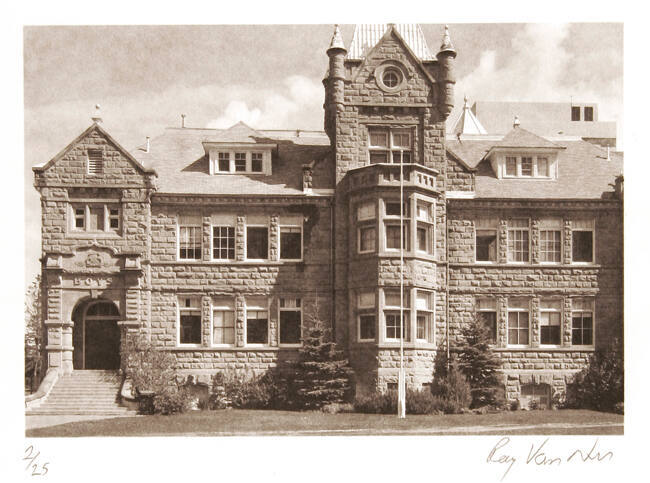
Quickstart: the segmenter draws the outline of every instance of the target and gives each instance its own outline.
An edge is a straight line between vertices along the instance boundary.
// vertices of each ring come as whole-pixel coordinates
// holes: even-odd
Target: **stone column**
[[[47,352],[48,369],[53,368],[58,370],[67,375],[73,371],[72,354],[73,350],[72,339],[72,328],[74,324],[72,321],[66,321],[58,319],[48,319],[44,321],[47,332],[47,344],[45,348]]]

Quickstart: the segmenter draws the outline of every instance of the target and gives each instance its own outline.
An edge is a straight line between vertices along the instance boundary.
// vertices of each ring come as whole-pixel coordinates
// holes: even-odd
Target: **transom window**
[[[410,301],[409,290],[405,289],[403,300],[403,318],[400,323],[400,308],[402,307],[400,303],[400,290],[385,290],[384,310],[385,326],[385,339],[388,341],[399,341],[402,328],[403,326],[404,341],[410,341]]]
[[[594,317],[594,304],[593,299],[583,298],[576,298],[572,300],[572,345],[593,345]]]
[[[412,141],[412,130],[408,129],[404,129],[377,127],[368,127],[369,141],[369,161],[371,164],[378,163],[411,163]]]
[[[562,260],[562,219],[544,219],[540,221],[540,261],[544,263],[560,263]]]
[[[247,310],[246,311],[246,344],[268,344],[268,303],[267,299],[257,298],[246,299]]]
[[[213,309],[212,316],[213,324],[212,341],[214,345],[235,345],[235,313],[233,299],[218,299],[213,302]]]
[[[188,344],[197,345],[201,344],[201,320],[200,299],[197,297],[181,297],[179,301],[179,344]]]
[[[572,222],[572,261],[580,263],[593,263],[594,259],[594,220],[576,220]]]
[[[529,299],[508,299],[508,345],[518,345],[520,346],[529,344]]]
[[[358,331],[358,341],[374,341],[376,338],[376,296],[374,291],[367,291],[365,292],[360,292],[357,297],[357,309]]]
[[[497,235],[498,219],[494,218],[482,218],[475,221],[476,231],[476,251],[475,256],[477,262],[497,262]]]
[[[561,345],[561,326],[562,304],[562,300],[544,299],[540,299],[540,344],[545,345]]]
[[[508,261],[513,262],[529,262],[529,219],[513,219],[508,222]]]
[[[491,344],[496,344],[497,338],[497,319],[496,300],[493,298],[482,298],[477,300],[477,309],[478,315],[481,319],[483,324],[487,327],[489,334]]]
[[[302,302],[300,298],[280,298],[279,307],[280,314],[279,317],[280,328],[279,329],[281,345],[299,345],[301,341],[302,309]]]
[[[213,259],[224,260],[231,260],[235,258],[235,230],[233,226],[212,226],[213,236]]]
[[[120,206],[115,203],[71,203],[71,209],[73,218],[72,231],[79,232],[118,232],[121,225]]]
[[[104,165],[103,152],[101,149],[88,149],[87,170],[87,174],[102,174],[104,169]]]
[[[429,291],[417,290],[416,301],[416,339],[421,342],[434,343],[434,293]]]

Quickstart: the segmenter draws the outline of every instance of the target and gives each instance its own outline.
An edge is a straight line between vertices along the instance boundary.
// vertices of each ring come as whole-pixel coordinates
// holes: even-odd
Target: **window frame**
[[[497,299],[493,297],[478,297],[475,302],[476,313],[478,317],[482,317],[486,313],[495,313],[494,321],[495,325],[494,330],[494,340],[489,344],[493,346],[498,346],[498,308]]]
[[[596,263],[596,232],[595,219],[587,219],[585,220],[573,220],[571,228],[571,263],[577,265],[592,265]],[[592,244],[591,257],[591,261],[576,261],[574,252],[575,242],[575,238],[574,234],[576,231],[585,232],[591,232],[591,240]],[[576,223],[584,223],[585,227],[576,228]],[[588,224],[591,226],[586,226]]]
[[[245,257],[243,258],[247,261],[254,261],[258,262],[270,260],[270,224],[250,223],[246,223],[245,227],[244,236]],[[249,249],[248,245],[249,239],[249,228],[266,228],[266,258],[249,258]]]
[[[419,198],[414,198],[415,210],[415,238],[414,243],[415,253],[431,257],[435,256],[435,201],[429,201]],[[426,241],[425,239],[426,249],[422,251],[419,246],[420,241],[419,236],[419,232],[422,228],[425,230]],[[428,219],[426,220],[420,218],[420,206],[425,204],[425,209],[428,214]]]
[[[280,297],[278,300],[278,347],[298,347],[302,346],[303,328],[303,299],[299,297]],[[300,335],[298,343],[282,343],[282,313],[286,312],[299,312],[299,327]],[[283,300],[293,300],[294,307],[283,306]]]
[[[398,127],[369,125],[367,128],[368,137],[367,148],[368,153],[367,160],[367,165],[378,164],[414,164],[414,129],[410,127]],[[372,134],[385,133],[386,146],[372,144]],[[395,135],[404,135],[408,135],[408,146],[403,146],[395,142]],[[408,154],[409,160],[402,163],[394,162],[394,156],[399,155],[400,151],[404,154]],[[386,153],[386,159],[379,163],[371,161],[372,155],[378,153]]]
[[[303,224],[293,223],[280,223],[278,226],[278,260],[286,262],[301,262],[304,258],[304,241]],[[300,236],[300,254],[299,258],[282,258],[282,229],[299,230]]]
[[[415,315],[416,319],[415,324],[415,342],[422,344],[435,344],[436,339],[435,334],[435,311],[436,295],[435,291],[417,288],[415,296],[416,303],[415,306]],[[418,337],[419,326],[418,321],[421,313],[427,317],[427,323],[425,329],[425,338]],[[419,296],[422,292],[427,295],[429,307],[427,308],[422,308],[418,306]]]
[[[177,347],[201,347],[203,340],[203,322],[201,302],[201,297],[194,295],[182,295],[177,298],[177,329],[176,333],[177,337],[176,342]],[[182,342],[182,315],[185,313],[196,313],[191,315],[198,315],[199,319],[199,335],[200,339],[199,342],[192,342],[186,343]],[[191,304],[196,302],[198,306],[187,306],[187,300]],[[180,303],[182,299],[185,303]]]
[[[71,221],[67,224],[69,233],[75,235],[120,235],[122,229],[123,223],[122,217],[123,213],[121,203],[115,200],[109,200],[105,201],[101,200],[91,201],[75,200],[71,200],[68,205],[68,213]],[[91,209],[101,208],[103,229],[90,230],[89,228],[91,217]],[[80,216],[76,211],[83,209],[83,227],[77,227],[76,221]],[[112,219],[116,219],[118,223],[118,228],[112,228],[110,225]],[[110,211],[114,209],[118,211],[117,215],[112,215]]]
[[[362,343],[375,342],[377,339],[377,293],[373,290],[369,290],[365,291],[359,291],[356,295],[356,308],[357,342]],[[361,338],[361,317],[373,317],[373,326],[374,338]],[[365,305],[362,301],[363,296],[368,294],[372,295],[373,300],[372,304]]]
[[[531,263],[531,225],[530,218],[512,218],[507,220],[506,241],[506,245],[507,263],[512,264],[527,264]],[[514,260],[512,255],[516,254],[517,252],[516,246],[517,240],[511,238],[513,232],[523,232],[527,233],[527,245],[526,250],[527,260]],[[516,221],[522,221],[527,220],[527,227],[520,226],[522,227],[511,225]],[[512,240],[513,246],[513,250],[511,253],[510,244]]]
[[[196,262],[202,260],[203,248],[203,224],[195,224],[187,222],[183,222],[179,219],[177,222],[177,260],[184,262]],[[181,257],[181,237],[182,230],[187,228],[198,229],[199,237],[198,235],[199,245],[198,251],[199,253],[197,258],[185,258]],[[192,250],[196,250],[195,246]]]
[[[400,215],[387,215],[387,208],[389,204],[396,204],[400,205],[400,200],[391,198],[381,198],[382,212],[382,236],[383,250],[387,252],[400,253],[400,246],[393,248],[388,246],[388,226],[399,228],[401,222]],[[404,215],[402,233],[402,250],[405,252],[411,252],[411,226],[412,217],[411,210],[413,205],[410,199],[405,197],[404,202]]]
[[[506,327],[507,332],[506,339],[506,344],[508,348],[521,348],[530,347],[532,338],[531,329],[531,300],[527,298],[515,298],[513,299],[508,299]],[[517,320],[518,323],[516,328],[511,329],[510,322],[510,313],[518,313],[516,314],[526,313],[528,321],[527,327],[528,339],[526,343],[522,344],[518,342],[515,344],[511,343],[510,338],[510,330],[515,330],[519,331],[524,330],[520,326],[519,314]],[[527,305],[526,309],[516,306],[515,301],[526,301]],[[517,338],[519,342],[519,334]],[[512,301],[513,305],[510,305]]]
[[[258,305],[254,305],[253,301],[257,302],[263,299],[263,297],[254,297],[245,298],[245,308],[244,335],[245,347],[266,347],[270,345],[270,301],[266,298],[266,307],[262,304]],[[253,342],[253,343],[248,342],[248,329],[249,313],[254,312],[258,313],[262,312],[266,312],[266,341],[262,343]]]
[[[595,347],[596,333],[596,320],[595,297],[576,297],[572,299],[571,312],[571,347],[591,349]],[[580,314],[589,313],[591,314],[591,344],[573,344],[574,325],[573,322],[575,312]],[[581,301],[584,303],[588,303],[590,310],[585,310],[584,308],[576,309],[577,301]],[[581,329],[584,334],[584,325]],[[584,319],[583,315],[582,319]]]
[[[487,217],[489,218],[476,218],[474,224],[474,262],[478,264],[494,264],[498,262],[499,242],[499,220],[496,218]],[[494,260],[478,260],[478,231],[485,232],[494,232],[495,239],[494,240],[495,247],[494,248]]]
[[[564,237],[563,220],[560,218],[543,218],[539,220],[539,263],[546,265],[558,265],[563,263],[564,259]],[[545,248],[549,242],[548,240],[543,240],[542,233],[557,232],[559,233],[558,252],[559,260],[551,260],[553,261],[544,260],[544,254],[555,253],[545,249]],[[555,240],[551,243],[555,244]]]
[[[211,258],[212,261],[223,262],[231,262],[236,260],[236,227],[232,224],[216,223],[212,223],[211,226],[210,246]],[[221,247],[217,248],[215,245],[215,228],[223,229],[224,228],[233,230],[232,241],[232,251],[233,255],[232,258],[221,258],[215,257],[215,250],[223,250],[225,249]],[[230,251],[230,247],[226,247],[225,250]],[[225,238],[219,236],[220,241]],[[231,238],[228,236],[224,239],[228,240]]]
[[[382,290],[383,294],[382,320],[383,324],[383,338],[384,342],[393,343],[400,343],[400,337],[393,338],[388,336],[388,332],[387,315],[400,317],[400,311],[404,311],[402,317],[404,329],[404,338],[403,340],[405,344],[411,343],[412,334],[411,333],[411,318],[412,310],[410,298],[411,296],[411,292],[410,288],[404,287],[404,295],[403,299],[404,307],[392,305],[387,304],[388,295],[396,293],[399,295],[401,289],[391,287]],[[399,330],[400,325],[394,326]]]
[[[236,334],[237,321],[235,305],[234,299],[224,298],[216,301],[212,299],[210,310],[210,347],[232,347],[236,346],[237,340],[237,332]],[[214,341],[215,337],[215,312],[227,313],[226,312],[232,313],[233,329],[233,343],[217,343]]]
[[[374,199],[370,201],[362,201],[357,203],[355,213],[357,232],[357,254],[373,253],[376,252],[378,247],[377,224],[377,203]],[[374,246],[372,249],[362,250],[362,239],[363,241],[362,232],[364,230],[374,230]],[[373,210],[372,216],[361,218],[360,214],[362,206],[372,206]]]
[[[562,346],[563,329],[562,331],[563,323],[563,300],[559,298],[554,298],[551,297],[547,298],[541,298],[539,301],[539,335],[540,347],[551,348],[557,348]],[[542,338],[542,327],[547,326],[551,326],[554,324],[544,324],[542,314],[558,314],[559,322],[558,326],[559,328],[559,339],[557,343],[543,343]],[[557,303],[560,308],[550,307],[543,307],[545,302],[548,303]],[[550,321],[550,315],[549,317],[549,323]]]
[[[547,180],[556,179],[551,174],[551,168],[555,162],[549,154],[517,154],[514,153],[503,156],[503,165],[501,178],[510,179],[524,179]],[[529,175],[524,173],[523,164],[525,159],[530,160],[531,166]],[[546,175],[540,175],[539,165],[540,160],[544,160],[546,167]],[[514,163],[514,174],[508,172],[508,167],[509,163]]]

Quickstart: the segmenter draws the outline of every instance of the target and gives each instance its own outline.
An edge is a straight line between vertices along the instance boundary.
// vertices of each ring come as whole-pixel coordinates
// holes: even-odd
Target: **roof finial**
[[[100,109],[100,105],[98,104],[95,105],[95,110],[94,114],[91,119],[96,124],[98,124],[102,122],[102,119]]]
[[[463,108],[466,109],[468,108],[468,98],[466,94],[464,96],[464,104]]]
[[[520,121],[517,115],[515,115],[513,123],[513,128],[518,128],[520,125]]]
[[[340,31],[338,23],[337,25],[336,23],[333,35],[331,40],[330,45],[328,50],[333,49],[341,49],[345,50],[345,48]]]
[[[455,51],[455,50],[451,41],[448,25],[445,25],[444,29],[444,33],[442,43],[440,49],[440,51]]]

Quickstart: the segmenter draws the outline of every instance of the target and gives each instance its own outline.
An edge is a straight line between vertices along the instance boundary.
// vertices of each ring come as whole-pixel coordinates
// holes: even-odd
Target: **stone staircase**
[[[129,409],[118,404],[118,396],[120,388],[121,378],[116,371],[104,370],[80,370],[67,375],[60,376],[48,395],[41,403],[26,410],[26,415],[89,415],[124,416],[135,415],[136,411]]]

